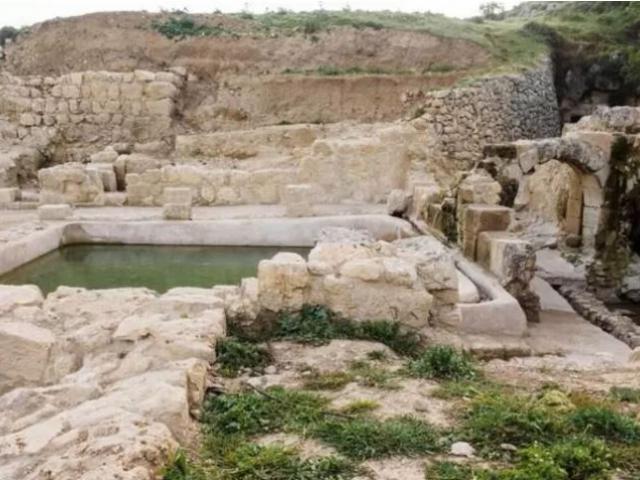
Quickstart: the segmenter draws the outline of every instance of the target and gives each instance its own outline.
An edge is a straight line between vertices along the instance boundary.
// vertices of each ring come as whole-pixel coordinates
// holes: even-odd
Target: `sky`
[[[210,12],[217,10],[225,12],[238,12],[244,10],[260,13],[266,10],[275,10],[282,8],[301,11],[322,9],[337,10],[347,7],[356,10],[389,10],[410,12],[419,11],[428,11],[463,18],[479,14],[479,6],[487,0],[451,0],[447,1],[435,0],[431,1],[427,0],[0,0],[0,25],[25,26],[56,17],[79,15],[99,11],[123,11],[140,10],[155,11],[187,8],[191,13]],[[520,2],[506,0],[499,2],[508,8]]]

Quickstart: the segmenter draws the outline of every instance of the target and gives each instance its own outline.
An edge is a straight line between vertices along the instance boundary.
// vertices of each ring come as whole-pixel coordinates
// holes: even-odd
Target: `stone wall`
[[[7,142],[22,142],[43,136],[51,138],[57,134],[63,139],[65,144],[103,144],[127,141],[143,142],[162,138],[172,133],[173,116],[177,106],[178,95],[184,84],[184,72],[180,70],[173,72],[150,72],[139,70],[129,73],[99,72],[79,72],[56,77],[17,77],[6,74],[0,75],[0,140]]]
[[[481,158],[483,145],[489,143],[557,136],[560,132],[560,120],[553,78],[552,63],[546,59],[538,67],[518,74],[484,78],[467,87],[428,92],[424,94],[422,101],[424,113],[423,117],[430,125],[434,138],[434,153],[448,157],[455,161],[460,169],[469,168],[474,161]]]

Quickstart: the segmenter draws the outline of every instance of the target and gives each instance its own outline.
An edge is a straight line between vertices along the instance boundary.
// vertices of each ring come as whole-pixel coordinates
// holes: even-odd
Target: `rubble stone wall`
[[[468,87],[426,92],[423,103],[424,118],[431,125],[436,143],[433,147],[437,152],[458,161],[458,166],[469,168],[472,162],[481,158],[483,144],[490,143],[558,136],[561,128],[551,61],[545,60],[536,68],[517,74],[483,78]]]

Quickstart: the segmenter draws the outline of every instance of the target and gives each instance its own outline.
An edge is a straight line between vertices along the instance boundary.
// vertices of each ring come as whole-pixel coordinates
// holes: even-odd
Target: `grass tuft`
[[[467,354],[459,352],[451,346],[441,345],[437,345],[428,348],[417,358],[409,362],[408,367],[409,373],[413,376],[421,378],[452,380],[472,379],[477,375],[470,358]]]
[[[322,306],[312,306],[306,305],[300,312],[283,314],[279,319],[271,336],[274,338],[291,340],[304,343],[323,344],[333,339],[346,339],[376,341],[385,344],[400,355],[415,356],[420,350],[420,339],[419,334],[403,329],[399,323],[381,320],[373,321],[355,322],[341,317]]]
[[[429,454],[438,451],[438,438],[434,429],[424,421],[411,417],[406,416],[389,419],[382,421],[366,418],[357,418],[345,421],[339,420],[328,420],[319,424],[311,434],[332,446],[340,453],[350,458],[362,460],[367,459],[394,456],[412,456]]]
[[[262,371],[262,369],[271,363],[272,359],[267,349],[256,344],[240,340],[231,337],[219,340],[216,345],[216,362],[218,366],[218,370],[221,375],[227,377],[235,377],[244,369],[248,369],[256,371]]]

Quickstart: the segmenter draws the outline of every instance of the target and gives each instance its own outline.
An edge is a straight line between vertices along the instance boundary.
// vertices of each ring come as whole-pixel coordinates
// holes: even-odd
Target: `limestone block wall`
[[[483,144],[517,140],[557,136],[561,128],[551,62],[547,58],[537,67],[517,75],[507,75],[481,79],[468,87],[426,92],[422,102],[424,113],[423,118],[429,123],[434,140],[434,154],[443,155],[457,161],[458,166],[469,168],[474,161],[481,158]]]
[[[25,141],[37,136],[60,134],[66,144],[81,143],[106,143],[122,141],[137,141],[141,142],[158,139],[170,134],[179,93],[184,83],[183,72],[151,72],[139,70],[129,73],[103,72],[79,72],[56,77],[44,77],[40,76],[18,77],[7,74],[0,75],[0,117],[4,128],[0,129],[0,139]]]
[[[267,169],[252,171],[245,171],[229,169],[210,169],[201,166],[183,165],[171,165],[160,168],[148,170],[142,173],[127,174],[126,178],[127,200],[129,205],[161,206],[164,202],[164,188],[187,187],[192,190],[193,203],[197,205],[273,204],[279,203],[284,186],[295,181],[296,171],[289,169]]]

